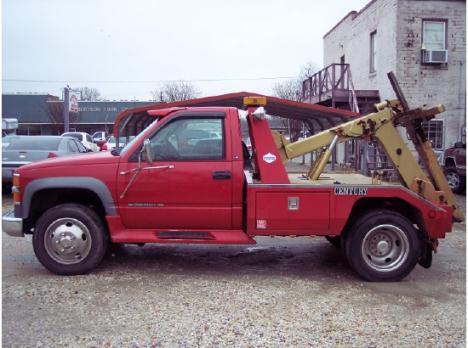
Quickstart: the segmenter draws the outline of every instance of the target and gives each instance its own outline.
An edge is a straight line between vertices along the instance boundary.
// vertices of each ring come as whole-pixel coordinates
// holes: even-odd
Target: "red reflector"
[[[54,158],[59,156],[55,153],[51,152],[50,152],[49,151],[48,158]]]

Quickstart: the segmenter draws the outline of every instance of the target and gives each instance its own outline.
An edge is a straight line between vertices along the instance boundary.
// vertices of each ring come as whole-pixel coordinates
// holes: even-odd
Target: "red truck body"
[[[110,240],[115,243],[190,243],[223,244],[253,244],[255,236],[341,236],[359,215],[373,207],[384,208],[398,212],[416,224],[431,248],[435,248],[437,239],[444,237],[452,228],[451,208],[444,205],[435,205],[400,185],[380,184],[362,184],[350,182],[313,182],[302,180],[300,175],[287,173],[279,155],[266,120],[249,119],[256,174],[245,168],[245,154],[242,143],[238,109],[229,107],[185,108],[154,111],[153,115],[158,121],[147,128],[118,155],[104,152],[77,157],[51,159],[21,167],[17,172],[17,191],[15,195],[15,218],[22,218],[22,233],[31,233],[44,210],[67,201],[67,193],[71,200],[76,196],[79,203],[92,201],[91,207],[105,220]],[[208,160],[174,160],[154,159],[151,164],[137,161],[145,139],[150,138],[178,119],[197,119],[204,117],[220,120],[222,127],[222,157]],[[140,165],[143,169],[133,178]],[[81,195],[81,188],[87,192]]]

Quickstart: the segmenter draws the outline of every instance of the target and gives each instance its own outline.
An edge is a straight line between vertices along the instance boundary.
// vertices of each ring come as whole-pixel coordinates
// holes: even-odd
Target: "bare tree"
[[[188,82],[182,81],[172,81],[166,83],[159,88],[157,88],[149,92],[152,96],[152,100],[158,102],[171,102],[180,101],[197,98],[201,95],[201,91],[195,86]]]
[[[302,101],[302,85],[303,81],[313,75],[318,69],[314,63],[308,62],[301,67],[300,72],[297,78],[291,79],[280,83],[276,83],[273,87],[273,94],[281,98],[291,100],[298,101]]]
[[[302,81],[298,78],[296,79],[291,79],[280,83],[276,83],[273,87],[273,94],[279,98],[291,100],[296,101],[302,101]]]
[[[297,78],[291,79],[280,83],[276,83],[273,87],[273,95],[274,95],[280,98],[285,99],[296,101],[303,101],[302,94],[302,82],[306,79],[314,74],[318,70],[315,64],[309,62],[302,66],[299,74]],[[288,128],[289,134],[291,141],[295,141],[299,138],[304,127],[303,122],[299,120],[287,119],[283,119],[283,125]]]
[[[96,88],[84,87],[83,87],[78,89],[80,91],[81,95],[81,101],[97,101],[101,100],[101,94]]]
[[[274,95],[280,98],[285,99],[296,101],[302,101],[302,83],[299,78],[285,81],[281,83],[276,83],[273,87],[273,95]],[[288,130],[289,136],[291,141],[296,141],[300,136],[301,132],[303,128],[303,122],[299,120],[291,119],[281,118],[282,123],[284,127]]]
[[[299,78],[301,81],[301,91],[302,89],[302,81],[312,76],[313,75],[319,70],[316,64],[310,61],[309,61],[302,66],[300,71]]]

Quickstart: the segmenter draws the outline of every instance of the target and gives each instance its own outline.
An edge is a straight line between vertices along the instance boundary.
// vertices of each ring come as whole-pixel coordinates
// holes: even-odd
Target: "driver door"
[[[139,166],[134,157],[133,162],[121,163],[119,168],[118,189],[120,193],[127,189],[125,196],[119,199],[119,207],[124,225],[128,228],[157,229],[231,229],[232,193],[232,162],[228,161],[230,148],[226,144],[225,113],[208,113],[186,116],[182,113],[174,117],[159,128],[150,138],[152,152],[154,159],[151,165],[143,159],[141,166],[153,169],[142,169],[128,189],[132,174],[121,174]]]

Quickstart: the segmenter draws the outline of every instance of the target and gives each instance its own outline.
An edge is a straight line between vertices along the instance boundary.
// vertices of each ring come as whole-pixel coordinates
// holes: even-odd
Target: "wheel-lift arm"
[[[436,204],[447,204],[452,207],[454,220],[464,221],[464,214],[457,208],[455,198],[447,183],[443,171],[438,162],[432,149],[432,144],[427,139],[422,128],[422,122],[435,117],[435,115],[444,111],[444,107],[440,105],[427,109],[420,108],[409,110],[405,100],[400,90],[396,93],[400,100],[387,101],[376,105],[378,111],[321,132],[306,139],[297,142],[291,143],[277,133],[273,135],[281,156],[284,161],[318,150],[323,149],[322,153],[312,166],[308,175],[311,180],[318,179],[330,157],[334,146],[339,142],[343,142],[353,139],[377,140],[391,161],[398,172],[403,185],[419,195]],[[407,132],[415,147],[426,170],[423,170],[397,130],[396,126],[402,126],[406,128]],[[393,76],[389,76],[393,84],[397,83]],[[403,99],[403,104],[399,101]]]

